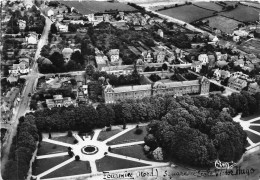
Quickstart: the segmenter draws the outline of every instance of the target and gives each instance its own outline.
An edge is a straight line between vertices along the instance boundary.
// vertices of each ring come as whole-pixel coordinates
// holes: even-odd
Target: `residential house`
[[[232,35],[234,36],[232,37],[237,36],[242,37],[246,37],[250,34],[248,32],[240,29],[235,31],[234,31]]]
[[[95,21],[95,17],[94,14],[89,14],[87,15],[86,15],[88,19],[88,21],[93,22],[91,21]]]
[[[30,62],[29,58],[19,58],[19,64],[25,64],[26,67],[29,67],[30,63]]]
[[[153,59],[151,51],[145,51],[143,52],[142,53],[142,57],[143,55],[144,62],[151,63],[153,62]]]
[[[175,57],[174,53],[168,53],[166,56],[166,60],[171,64],[173,64],[176,59],[176,55]]]
[[[48,108],[50,109],[54,107],[64,107],[62,106],[68,107],[70,105],[75,105],[75,101],[72,100],[71,97],[64,97],[61,95],[53,95],[53,99],[46,99],[46,103]]]
[[[221,52],[215,52],[217,59],[217,61],[221,60],[222,56]]]
[[[85,96],[88,96],[88,85],[83,85],[82,87],[83,93]]]
[[[239,42],[240,40],[240,36],[238,36],[234,35],[233,38],[232,38],[234,42]]]
[[[24,30],[26,27],[26,21],[24,20],[20,20],[22,19],[18,20],[18,25],[20,30]]]
[[[103,14],[104,23],[105,22],[110,22],[110,18],[111,18],[109,14]]]
[[[213,74],[213,76],[216,80],[220,80],[221,74],[221,70],[220,69],[216,69]]]
[[[232,88],[238,91],[240,91],[244,88],[246,87],[248,82],[245,80],[241,79],[237,77],[230,77],[228,81],[228,87]]]
[[[199,61],[193,61],[192,64],[191,68],[195,71],[195,72],[200,73],[200,72],[202,68],[202,63]]]
[[[95,16],[95,21],[100,22],[102,22],[104,19],[104,17],[102,16]]]
[[[223,80],[227,78],[230,78],[231,74],[229,71],[221,70],[221,79],[223,79]]]
[[[214,55],[208,55],[208,60],[209,68],[212,68],[216,65],[215,64],[216,60],[215,62],[216,59]]]
[[[246,64],[245,63],[243,59],[239,59],[234,62],[234,66],[238,66],[242,67]]]
[[[132,73],[134,69],[134,66],[132,65],[123,65],[119,66],[109,66],[103,67],[102,66],[101,71],[104,71],[108,73],[109,74],[113,74],[118,76],[123,75],[127,75]],[[143,67],[142,65],[138,65],[137,67],[136,65],[137,70],[139,73],[143,72]]]
[[[31,44],[34,45],[38,44],[38,34],[35,32],[31,32],[27,38],[26,36],[26,40],[27,44]]]
[[[253,82],[255,83],[250,83],[248,87],[248,92],[251,94],[257,94],[255,93],[260,92],[260,87],[257,82]]]
[[[29,73],[29,68],[26,68],[25,64],[13,64],[13,65],[9,70],[9,74],[13,74],[14,76],[18,76],[20,74],[25,74]]]
[[[228,65],[228,62],[224,61],[218,61],[215,63],[215,67],[216,66],[220,68],[224,68],[223,67]]]
[[[163,29],[158,29],[158,34],[162,39],[164,35],[164,34],[162,30]]]
[[[202,64],[203,65],[209,64],[207,63],[209,62],[208,55],[206,54],[200,54],[198,57],[198,62],[199,60]]]
[[[59,32],[68,32],[68,25],[62,24],[59,22],[58,23],[57,21],[56,26]]]
[[[60,22],[64,19],[64,15],[62,14],[57,14],[56,16],[56,20]]]
[[[109,49],[108,56],[109,58],[112,63],[117,63],[119,60],[119,49],[111,49],[110,51]]]
[[[107,66],[108,62],[108,60],[107,56],[103,55],[100,54],[100,55],[95,56],[95,59],[98,69],[100,69],[105,66]]]
[[[165,51],[160,51],[158,52],[159,51],[153,53],[154,59],[155,59],[157,63],[163,63],[165,59],[166,53]]]
[[[49,17],[54,16],[54,12],[52,8],[47,7],[44,11],[47,16]]]

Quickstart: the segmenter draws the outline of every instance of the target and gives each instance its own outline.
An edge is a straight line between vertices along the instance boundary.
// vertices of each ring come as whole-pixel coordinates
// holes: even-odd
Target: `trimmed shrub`
[[[139,135],[143,133],[143,130],[141,128],[137,128],[135,131],[135,134]]]

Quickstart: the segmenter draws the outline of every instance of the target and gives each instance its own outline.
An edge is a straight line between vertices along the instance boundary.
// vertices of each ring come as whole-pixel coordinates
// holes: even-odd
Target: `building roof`
[[[53,95],[53,99],[56,100],[62,100],[63,98],[63,96],[61,95]]]
[[[107,64],[107,60],[106,62],[107,57],[106,56],[98,55],[96,56],[95,57],[96,63],[99,64]]]
[[[113,91],[116,93],[120,93],[127,92],[136,91],[149,90],[151,89],[151,85],[137,85],[135,86],[125,86],[113,88]],[[110,88],[112,87],[107,86]]]

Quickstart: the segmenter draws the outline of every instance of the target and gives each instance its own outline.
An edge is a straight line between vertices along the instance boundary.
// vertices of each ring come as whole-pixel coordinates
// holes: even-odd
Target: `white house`
[[[201,65],[205,65],[209,62],[208,55],[207,54],[201,54],[198,56],[198,60],[203,64]]]
[[[193,61],[192,64],[191,68],[195,71],[195,72],[200,73],[200,72],[202,68],[202,63],[199,61]]]
[[[234,35],[233,38],[234,43],[235,42],[239,42],[240,38],[240,36],[238,36]]]
[[[48,8],[46,11],[46,15],[49,17],[54,16],[54,11],[53,10]]]
[[[18,20],[18,25],[20,30],[24,30],[26,27],[26,21],[24,20]]]
[[[246,37],[250,34],[246,31],[242,30],[238,30],[234,31],[232,35],[235,36]]]
[[[38,42],[38,34],[36,33],[30,33],[28,37],[26,37],[26,42],[29,44],[37,44]]]
[[[64,60],[66,63],[70,60],[71,56],[72,52],[73,54],[73,50],[70,48],[65,48],[62,50],[63,58],[64,56]]]
[[[108,54],[110,59],[112,63],[120,61],[119,60],[119,49],[113,49],[109,50]]]
[[[159,29],[158,31],[158,35],[163,38],[164,34],[162,30],[163,29]]]
[[[217,69],[215,70],[213,75],[216,80],[220,80],[221,74],[221,70],[219,69]]]

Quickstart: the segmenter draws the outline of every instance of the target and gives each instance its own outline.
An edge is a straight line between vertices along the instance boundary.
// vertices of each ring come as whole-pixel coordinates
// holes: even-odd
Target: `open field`
[[[246,2],[239,2],[241,3],[252,7],[259,8],[260,10],[260,3],[256,2],[252,2],[248,1]]]
[[[248,53],[254,53],[256,55],[260,55],[260,41],[255,39],[250,39],[250,40],[243,43],[239,46],[238,45],[238,49],[239,49]]]
[[[217,11],[218,12],[222,11],[222,6],[219,5],[214,3],[215,2],[195,2],[197,3],[193,3],[193,4],[198,6],[202,8],[204,8],[210,10]]]
[[[116,158],[114,157],[106,156],[96,161],[97,167],[97,169],[99,172],[108,171],[119,169],[124,169],[136,167],[148,166],[145,164],[133,161],[131,161],[123,159]],[[111,163],[112,162],[114,163]]]
[[[98,137],[99,142],[100,141],[103,141],[111,137],[120,132],[122,131],[118,129],[114,130],[108,131],[101,131]]]
[[[259,143],[260,141],[260,136],[256,134],[246,130],[245,131],[252,142],[257,143]]]
[[[122,3],[114,3],[106,2],[88,1],[79,2],[77,1],[62,1],[62,4],[69,6],[69,7],[73,7],[78,10],[78,12],[84,15],[91,14],[91,13],[104,12],[110,10],[127,11],[135,11],[136,9],[126,4]]]
[[[36,159],[34,163],[33,162],[32,170],[32,174],[34,175],[38,175],[59,164],[71,158],[67,155],[67,156],[56,157],[50,158],[40,159]]]
[[[159,13],[184,21],[188,23],[190,23],[200,19],[208,17],[213,15],[214,11],[208,10],[201,8],[198,7],[193,5],[184,5],[186,6],[182,6],[175,8],[168,9],[166,10],[158,11]]]
[[[51,139],[58,141],[70,144],[76,144],[74,142],[75,138],[73,137],[63,136],[59,136],[61,137],[54,137]]]
[[[221,12],[220,15],[222,15],[239,21],[244,22],[250,22],[259,20],[259,10],[255,8],[252,7],[248,7],[243,5],[238,5],[238,7],[233,10],[224,12]]]
[[[235,27],[236,29],[239,23],[240,25],[240,22],[232,19],[221,16],[213,16],[215,17],[211,17],[204,20],[209,20],[209,26],[212,28],[216,28],[226,33],[230,33],[230,34],[234,31]]]
[[[46,178],[52,178],[66,176],[77,175],[82,174],[91,173],[91,170],[89,162],[83,161],[72,161],[72,162],[58,169],[43,177],[43,179]]]
[[[46,142],[43,142],[43,140],[40,144],[40,146],[37,152],[38,157],[40,155],[54,154],[56,153],[67,152],[67,150],[68,148],[64,146],[61,146],[59,145]]]
[[[135,134],[135,132],[136,128],[135,128],[124,134],[113,140],[108,142],[107,144],[110,145],[119,144],[132,142],[143,141],[145,136],[146,136],[147,132],[146,130],[146,126],[141,126],[143,127],[139,127],[143,130],[142,134]]]

